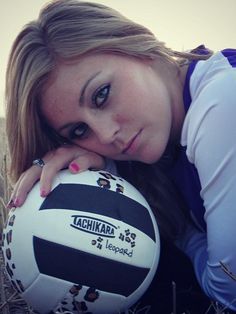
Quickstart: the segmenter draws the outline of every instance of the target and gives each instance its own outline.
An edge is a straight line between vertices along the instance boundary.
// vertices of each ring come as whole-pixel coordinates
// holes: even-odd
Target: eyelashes
[[[69,133],[69,138],[70,140],[77,139],[81,139],[85,137],[85,136],[88,132],[89,128],[87,124],[82,122],[80,123],[79,123],[72,128]]]
[[[96,90],[95,91],[92,96],[92,105],[96,108],[100,108],[102,109],[105,105],[109,97],[111,85],[110,84],[106,84],[101,86]],[[82,139],[86,138],[89,134],[90,129],[88,125],[84,122],[79,122],[79,123],[72,127],[72,128],[69,133],[69,139],[71,140],[78,139]]]
[[[92,97],[92,101],[93,105],[94,105],[98,108],[99,108],[103,106],[107,100],[109,96],[110,90],[111,85],[109,84],[105,84],[97,89],[94,93]]]

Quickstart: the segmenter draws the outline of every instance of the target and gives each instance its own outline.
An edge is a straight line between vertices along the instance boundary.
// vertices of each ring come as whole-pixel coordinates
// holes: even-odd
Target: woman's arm
[[[199,232],[193,228],[189,229],[179,245],[189,256],[193,263],[198,280],[203,289],[209,297],[225,305],[236,311],[236,230],[235,226],[236,218],[236,126],[235,122],[236,116],[236,72],[228,71],[215,76],[215,79],[211,79],[210,75],[205,77],[194,91],[193,96],[193,103],[187,116],[183,130],[183,141],[187,146],[187,156],[197,169],[201,184],[201,196],[204,201],[204,206],[206,211],[204,216],[207,226],[207,230],[206,234]]]

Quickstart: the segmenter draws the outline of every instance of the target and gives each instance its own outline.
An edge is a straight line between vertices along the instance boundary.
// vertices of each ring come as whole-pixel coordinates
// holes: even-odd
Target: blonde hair
[[[61,145],[61,140],[53,132],[40,115],[40,94],[45,83],[59,61],[77,59],[82,55],[95,52],[106,52],[123,54],[143,59],[152,59],[161,57],[170,62],[177,62],[181,59],[197,59],[198,55],[173,51],[165,46],[163,42],[158,41],[152,33],[146,28],[128,19],[113,9],[100,4],[71,0],[55,0],[44,7],[40,13],[38,19],[26,25],[16,38],[10,54],[6,78],[6,127],[11,161],[10,170],[10,175],[13,181],[17,180],[21,174],[32,164],[32,160],[42,156],[48,151]]]
[[[61,145],[63,140],[48,126],[40,111],[40,100],[43,87],[58,64],[63,61],[73,61],[85,54],[100,52],[113,53],[126,55],[141,59],[151,59],[160,58],[175,65],[178,70],[181,63],[193,59],[207,59],[211,53],[204,55],[199,55],[197,50],[192,53],[174,51],[166,47],[164,43],[157,40],[150,30],[128,19],[113,9],[100,4],[71,0],[55,0],[42,9],[37,20],[26,25],[19,34],[13,44],[8,63],[6,79],[6,127],[11,161],[10,168],[10,176],[14,183],[24,171],[31,166],[33,160],[43,156],[49,151]],[[168,180],[157,165],[149,166],[131,163],[130,179],[143,193],[156,213],[161,231],[167,238],[172,239],[184,229],[186,220],[188,216],[183,209],[185,206]],[[125,175],[129,172],[125,171],[120,171]],[[149,181],[146,177],[150,177]]]

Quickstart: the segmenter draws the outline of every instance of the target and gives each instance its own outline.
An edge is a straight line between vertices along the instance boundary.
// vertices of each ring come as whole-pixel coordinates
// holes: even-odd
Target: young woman
[[[236,50],[230,49],[213,54],[203,46],[189,53],[173,51],[157,40],[148,29],[129,20],[112,9],[99,4],[81,2],[72,0],[59,0],[51,3],[42,10],[37,20],[26,25],[14,42],[8,63],[6,90],[7,112],[7,131],[11,161],[10,173],[15,186],[9,206],[21,206],[34,183],[40,179],[41,195],[46,196],[50,191],[52,179],[60,169],[67,167],[74,173],[93,167],[97,168],[114,167],[113,159],[119,172],[141,190],[155,212],[163,237],[174,242],[191,260],[199,283],[206,295],[231,309],[236,311],[236,212],[235,208],[236,194],[236,129],[235,125],[236,103]]]

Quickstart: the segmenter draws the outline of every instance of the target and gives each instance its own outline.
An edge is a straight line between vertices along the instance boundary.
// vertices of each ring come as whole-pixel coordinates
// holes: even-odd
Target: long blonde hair
[[[70,0],[57,0],[50,3],[40,11],[38,19],[26,25],[16,38],[10,54],[6,78],[6,127],[11,161],[10,170],[10,175],[13,181],[17,180],[22,172],[26,170],[31,164],[33,159],[43,156],[48,151],[60,145],[60,140],[53,133],[40,116],[40,93],[45,82],[60,60],[73,60],[87,53],[102,52],[118,53],[144,59],[162,57],[171,62],[178,58],[198,58],[193,54],[176,52],[165,47],[164,43],[158,41],[152,33],[146,28],[128,19],[113,9],[100,4]]]
[[[9,58],[6,77],[6,128],[11,162],[10,167],[10,176],[14,183],[26,169],[31,166],[33,159],[41,157],[48,151],[62,145],[61,140],[45,122],[40,113],[40,96],[44,85],[52,72],[61,61],[75,60],[87,53],[106,52],[132,56],[141,59],[149,59],[162,58],[177,65],[184,60],[199,59],[204,59],[208,56],[191,53],[174,51],[166,47],[164,43],[156,39],[150,30],[128,19],[113,9],[100,4],[71,0],[57,0],[50,3],[42,9],[37,20],[31,22],[24,27],[15,40]],[[168,210],[158,202],[158,210],[163,213]],[[173,218],[177,217],[176,205],[171,209],[174,214]],[[167,219],[175,224],[175,219]],[[163,195],[163,191],[158,194]]]

